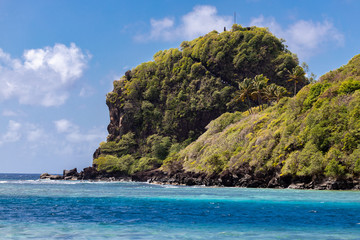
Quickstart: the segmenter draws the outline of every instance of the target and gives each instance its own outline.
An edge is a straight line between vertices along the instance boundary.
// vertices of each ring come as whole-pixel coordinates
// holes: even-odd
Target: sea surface
[[[0,239],[157,239],[284,239],[360,239],[360,191],[318,191],[312,190],[221,188],[174,186],[131,182],[103,182],[38,180],[39,175],[19,174],[0,174]]]

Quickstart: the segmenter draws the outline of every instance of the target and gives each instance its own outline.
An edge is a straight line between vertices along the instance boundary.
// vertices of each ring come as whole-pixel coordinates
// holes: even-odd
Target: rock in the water
[[[44,173],[40,175],[40,179],[44,179],[57,180],[62,180],[63,178],[63,176],[59,175],[53,175],[46,173]]]
[[[44,173],[40,175],[40,179],[48,179],[50,175],[51,174],[45,173]]]
[[[84,168],[82,172],[81,170],[81,174],[80,172],[81,179],[86,180],[96,179],[100,175],[99,172],[95,169],[97,168],[91,167],[87,167],[89,168]]]
[[[69,177],[78,177],[79,175],[78,171],[77,173],[77,168],[73,168],[75,169],[67,170],[63,170],[63,176],[64,178]]]
[[[62,180],[63,178],[63,176],[59,175],[50,175],[50,180]]]

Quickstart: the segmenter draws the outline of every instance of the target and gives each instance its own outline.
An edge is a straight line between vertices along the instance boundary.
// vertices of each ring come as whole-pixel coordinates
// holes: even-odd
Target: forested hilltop
[[[119,80],[114,82],[114,90],[108,94],[106,100],[110,113],[109,135],[106,142],[101,143],[94,155],[94,166],[100,171],[116,174],[131,174],[160,167],[166,158],[166,166],[175,161],[180,161],[187,150],[178,152],[199,137],[205,130],[210,121],[215,119],[225,112],[244,111],[259,105],[264,108],[264,104],[279,100],[287,91],[292,94],[305,85],[306,81],[303,70],[298,64],[297,57],[287,50],[282,40],[278,39],[265,28],[251,27],[243,27],[235,24],[231,30],[220,33],[214,31],[191,41],[184,41],[179,48],[161,51],[155,54],[152,61],[144,63],[129,71]],[[224,169],[230,159],[225,159],[227,155],[222,152],[219,155],[220,163],[215,172],[219,173]],[[197,163],[184,168],[193,171],[208,171],[207,163],[202,169]],[[296,69],[301,74],[300,78],[291,79],[291,74],[296,74]],[[257,85],[257,91],[248,92]],[[269,94],[262,94],[266,90]],[[235,113],[236,117],[241,113]]]

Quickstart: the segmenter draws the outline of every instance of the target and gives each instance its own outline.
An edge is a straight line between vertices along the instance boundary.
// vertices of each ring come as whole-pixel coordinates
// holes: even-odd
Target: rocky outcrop
[[[76,168],[63,171],[63,176],[59,175],[53,175],[46,173],[41,174],[40,179],[59,180],[79,180],[102,181],[130,181],[145,182],[157,184],[182,185],[191,186],[197,185],[206,186],[231,187],[262,188],[278,188],[301,189],[330,190],[360,190],[360,179],[344,179],[316,178],[285,176],[281,176],[276,170],[265,173],[254,173],[252,169],[244,167],[232,172],[227,170],[220,174],[207,175],[203,173],[187,172],[181,169],[170,172],[163,171],[159,169],[148,171],[138,172],[130,176],[120,173],[112,173],[97,171],[95,167],[88,167],[78,173]]]
[[[59,180],[83,180],[104,181],[132,181],[131,177],[125,174],[121,173],[110,173],[96,170],[96,168],[94,167],[86,167],[88,168],[84,168],[81,172],[77,172],[76,168],[69,170],[63,170],[63,175],[53,175],[46,173],[44,173],[40,175],[40,179]]]
[[[77,172],[77,168],[73,168],[75,169],[67,170],[63,170],[63,176],[64,180],[77,180],[79,176],[79,173]]]
[[[63,178],[63,176],[59,175],[54,175],[46,173],[44,173],[40,175],[40,179],[56,180],[62,180]]]
[[[160,184],[183,185],[191,186],[196,185],[210,186],[229,187],[265,188],[278,188],[301,189],[330,190],[360,190],[360,183],[359,179],[342,179],[320,178],[296,177],[288,176],[282,176],[276,172],[268,173],[268,174],[245,172],[241,171],[234,172],[226,171],[220,174],[221,175],[215,174],[209,176],[203,173],[198,173],[181,171],[171,172],[166,172],[159,170],[151,170],[153,171],[139,172],[132,176],[132,180]]]

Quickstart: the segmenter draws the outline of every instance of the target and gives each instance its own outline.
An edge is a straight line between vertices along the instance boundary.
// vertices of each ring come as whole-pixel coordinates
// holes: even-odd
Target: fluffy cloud
[[[13,120],[9,120],[7,130],[4,134],[0,135],[0,145],[4,144],[5,143],[9,143],[21,141],[24,139],[29,143],[38,141],[42,141],[43,142],[47,137],[47,135],[43,129],[33,124],[29,123],[19,122]]]
[[[95,141],[97,142],[101,141],[106,137],[103,131],[101,131],[97,129],[93,129],[89,131],[86,133],[82,133],[79,128],[80,127],[66,119],[60,119],[62,120],[54,121],[55,127],[58,133],[60,133],[65,134],[66,138],[67,141],[75,143],[86,142],[91,142]]]
[[[11,120],[10,120],[8,124],[7,132],[0,137],[0,145],[4,143],[15,142],[21,139],[21,134],[20,130],[22,125],[21,124],[21,123]]]
[[[27,133],[27,137],[26,138],[28,142],[36,142],[46,138],[46,134],[44,130],[40,128],[34,127],[36,126],[32,126],[28,129]]]
[[[232,24],[232,17],[228,16],[221,16],[217,15],[217,11],[216,7],[212,6],[203,5],[194,7],[193,11],[183,16],[179,25],[175,27],[175,20],[172,18],[166,18],[159,20],[151,19],[150,22],[151,26],[151,30],[149,35],[139,35],[134,38],[139,41],[150,40],[158,40],[171,41],[181,39],[191,39],[207,33],[213,30],[216,30],[220,32],[223,31],[224,27],[229,28]]]
[[[290,50],[297,54],[301,59],[305,59],[317,53],[325,48],[329,44],[333,43],[338,46],[343,45],[344,41],[344,37],[333,25],[333,24],[327,21],[319,22],[300,20],[288,26],[288,28],[284,28],[278,24],[274,18],[265,18],[262,16],[251,20],[250,25],[253,26],[268,27],[271,32],[278,37],[285,39],[288,46]]]
[[[61,119],[61,120],[54,121],[55,126],[58,133],[68,133],[74,131],[78,131],[78,126],[75,125],[69,121],[65,119]]]
[[[24,50],[23,59],[14,59],[0,48],[0,100],[4,100],[12,98],[18,99],[21,104],[41,105],[46,107],[62,105],[66,101],[69,96],[69,88],[81,77],[89,59],[90,55],[84,53],[73,43],[68,47],[62,44],[56,44],[52,47],[46,47],[42,49],[38,49]]]

